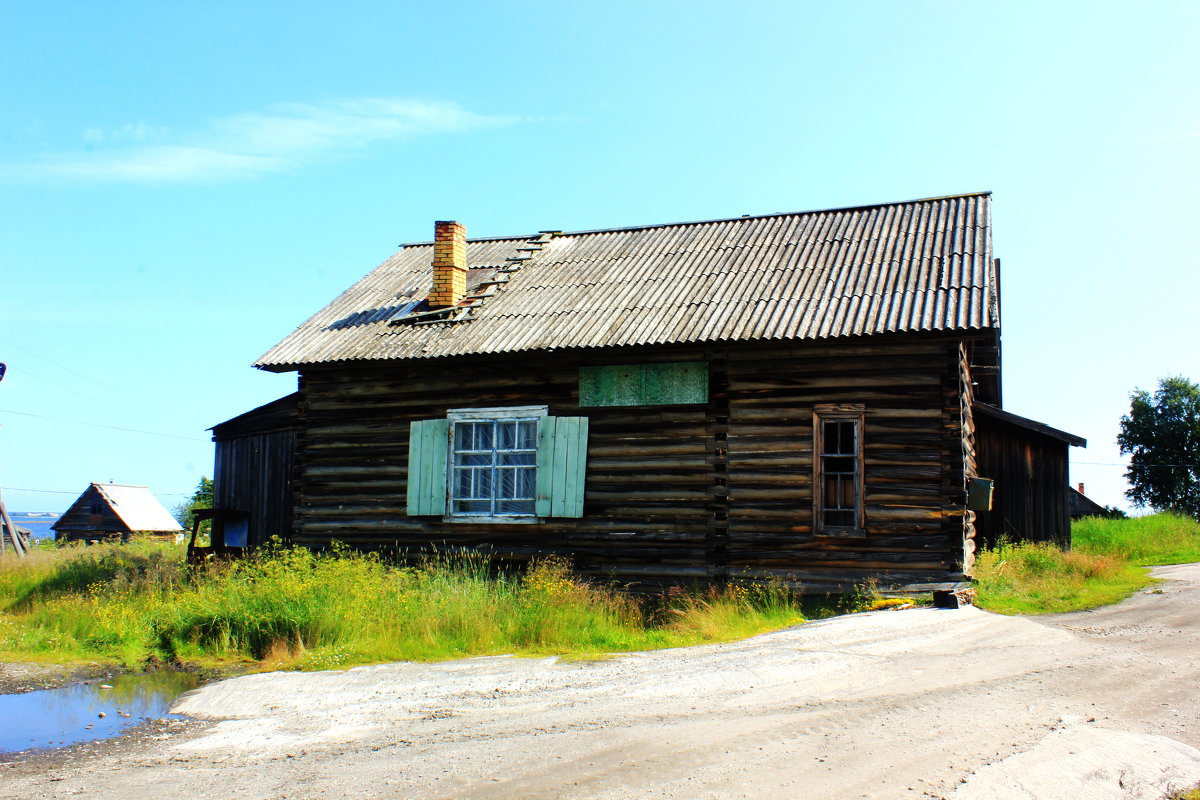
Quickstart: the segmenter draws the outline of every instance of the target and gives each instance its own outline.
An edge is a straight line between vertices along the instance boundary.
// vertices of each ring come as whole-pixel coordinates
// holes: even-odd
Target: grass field
[[[1073,550],[1065,552],[1051,545],[1037,544],[1009,544],[979,554],[975,568],[979,605],[989,610],[1009,614],[1032,614],[1074,611],[1117,602],[1154,582],[1147,573],[1146,566],[1200,561],[1200,523],[1185,517],[1168,514],[1157,514],[1139,518],[1119,519],[1085,518],[1072,525]]]
[[[503,653],[587,656],[611,652],[671,647],[733,639],[802,622],[806,615],[836,613],[832,606],[805,599],[778,585],[734,583],[719,591],[672,591],[650,601],[576,579],[565,561],[539,561],[523,574],[496,574],[482,557],[460,556],[430,560],[418,567],[395,566],[373,556],[344,551],[319,555],[305,549],[274,549],[193,575],[184,568],[178,548],[147,542],[60,550],[41,549],[25,560],[0,560],[0,660],[115,660],[133,668],[154,660],[214,665],[248,662],[264,667],[315,669],[394,660],[428,660]],[[872,600],[865,596],[854,602],[867,608]]]
[[[320,554],[304,549],[266,549],[249,558],[190,574],[184,567],[181,549],[169,544],[137,542],[62,549],[39,547],[26,559],[0,558],[0,660],[115,661],[133,668],[157,661],[218,666],[244,663],[259,668],[319,669],[393,660],[431,660],[504,653],[581,656],[730,640],[824,616],[891,606],[868,586],[848,598],[803,597],[779,585],[734,582],[719,590],[671,590],[656,598],[640,598],[576,578],[564,560],[538,561],[523,573],[496,573],[483,557],[464,555],[431,559],[417,567],[388,564],[374,556],[344,551]],[[1027,614],[1075,610],[1115,602],[1151,583],[1143,565],[1200,561],[1200,524],[1167,514],[1127,520],[1086,519],[1074,527],[1075,549],[1067,553],[1046,545],[1008,545],[978,555],[978,605],[997,612]]]

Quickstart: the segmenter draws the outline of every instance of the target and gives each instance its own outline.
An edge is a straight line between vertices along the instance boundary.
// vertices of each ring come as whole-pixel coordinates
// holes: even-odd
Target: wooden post
[[[3,502],[2,496],[0,496],[0,554],[3,554],[4,540],[6,534],[11,542],[15,552],[18,557],[24,557],[27,549],[19,533],[14,526]]]

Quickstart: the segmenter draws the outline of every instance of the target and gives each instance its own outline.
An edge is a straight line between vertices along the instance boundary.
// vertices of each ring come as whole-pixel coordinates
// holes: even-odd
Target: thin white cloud
[[[375,143],[510,124],[513,118],[481,115],[466,110],[455,104],[384,98],[361,98],[325,104],[281,104],[262,112],[249,112],[215,120],[196,133],[173,136],[167,129],[139,122],[112,129],[88,128],[83,137],[91,146],[88,152],[56,153],[34,164],[11,165],[1,168],[4,173],[116,182],[211,182],[241,179],[296,169],[314,163],[348,155]]]
[[[134,123],[129,123],[114,129],[108,129],[97,127],[85,129],[83,136],[84,140],[90,143],[109,142],[139,142],[158,141],[167,137],[168,128],[152,126],[143,121]]]

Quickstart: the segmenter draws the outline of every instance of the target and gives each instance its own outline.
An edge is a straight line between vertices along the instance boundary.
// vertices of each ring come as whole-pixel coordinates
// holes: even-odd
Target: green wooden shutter
[[[407,512],[409,516],[424,515],[442,515],[446,513],[448,436],[448,419],[433,419],[412,421],[410,433],[407,496]]]
[[[582,517],[586,466],[588,417],[546,417],[541,420],[539,428],[536,513],[540,517]]]

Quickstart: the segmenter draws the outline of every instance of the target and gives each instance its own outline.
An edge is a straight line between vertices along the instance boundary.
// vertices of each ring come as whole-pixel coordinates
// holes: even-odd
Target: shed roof
[[[211,427],[214,441],[230,439],[250,433],[265,433],[271,431],[295,428],[298,424],[300,392],[295,392],[267,403]]]
[[[397,325],[392,322],[429,294],[432,283],[432,243],[407,244],[260,358],[255,366],[274,371],[352,360],[428,358],[472,354],[736,340],[813,339],[895,332],[991,328],[999,326],[996,273],[992,253],[989,192],[867,206],[626,228],[468,240],[469,284],[490,295],[459,314],[463,321]]]
[[[1008,412],[986,403],[974,402],[973,411],[977,414],[1015,426],[1030,432],[1057,440],[1071,446],[1086,447],[1087,443],[1085,438],[1052,427],[1043,423]]]
[[[100,495],[130,532],[181,532],[182,528],[177,521],[154,496],[146,486],[97,483],[92,483],[76,501],[64,516],[64,519],[93,489]],[[57,529],[57,522],[51,527]]]

